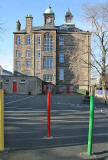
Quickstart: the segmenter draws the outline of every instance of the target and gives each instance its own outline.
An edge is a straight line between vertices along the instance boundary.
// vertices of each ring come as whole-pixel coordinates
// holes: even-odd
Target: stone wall
[[[90,76],[89,61],[90,53],[89,49],[89,45],[90,45],[88,40],[89,34],[79,33],[67,33],[67,34],[62,33],[57,35],[57,85],[73,85],[76,89],[76,87],[80,89],[81,88],[88,89],[86,90],[90,89],[88,88],[90,84]],[[64,80],[59,80],[59,69],[62,68],[64,69]],[[59,53],[62,52],[64,53],[64,63],[59,63]],[[60,35],[64,36],[64,44],[63,46],[59,46],[59,37]]]
[[[25,74],[30,73],[31,76],[34,76],[34,61],[33,46],[33,34],[31,33],[27,34],[15,34],[14,37],[14,72],[16,71],[18,72],[27,75]],[[21,43],[20,45],[16,45],[16,40],[17,36],[20,36]],[[27,45],[27,36],[30,35],[31,39],[31,44],[29,45]],[[26,66],[26,61],[30,61],[31,63],[31,67],[27,69]],[[26,51],[29,50],[31,51],[31,57],[26,57]],[[20,63],[20,67],[18,70],[16,67],[16,61],[19,61]],[[16,57],[16,51],[19,50],[20,50],[20,55],[21,53],[20,57]]]
[[[50,31],[46,30],[48,31],[43,31],[39,32],[32,34],[34,33],[30,33],[22,34],[18,33],[14,35],[14,73],[15,71],[26,75],[28,73],[30,73],[31,76],[37,76],[43,80],[43,74],[53,74],[53,84],[56,84],[56,31]],[[48,33],[49,33],[53,35],[53,51],[44,51],[43,44],[43,43],[44,34]],[[49,69],[47,70],[43,69],[43,57],[46,56],[53,56],[53,69]],[[21,40],[21,44],[19,45],[20,46],[16,45],[16,40],[17,36],[20,36]],[[28,35],[30,35],[31,39],[31,44],[29,45],[27,45],[26,40]],[[28,70],[26,67],[26,61],[30,61],[31,62],[31,66]],[[17,58],[16,55],[16,51],[20,49],[21,57]],[[26,51],[29,50],[31,51],[31,57],[26,57]],[[21,65],[21,66],[18,70],[16,67],[16,61],[19,61]],[[40,36],[40,46],[37,46],[37,36]],[[40,57],[41,58],[37,59],[37,51],[40,50]],[[38,60],[40,63],[40,69],[37,69],[37,64]]]
[[[43,75],[46,74],[53,74],[53,79],[52,83],[55,85],[71,85],[79,89],[84,89],[89,90],[90,82],[90,68],[89,64],[90,58],[90,33],[81,31],[77,32],[57,32],[57,30],[52,27],[52,28],[48,29],[47,27],[42,29],[41,26],[39,30],[35,31],[31,30],[32,26],[32,17],[27,16],[29,17],[26,17],[26,27],[24,31],[15,32],[14,35],[14,71],[18,72],[22,74],[27,75],[28,73],[32,76],[36,76],[43,80]],[[53,35],[53,51],[44,51],[44,44],[43,39],[44,41],[44,36],[47,32]],[[45,56],[53,56],[53,69],[44,69],[43,66],[43,57]],[[59,71],[60,67],[64,69],[64,80],[59,80]],[[62,51],[64,54],[64,63],[59,63],[59,53]],[[60,34],[64,36],[64,45],[62,46],[59,45],[59,38]],[[21,40],[21,44],[20,45],[16,45],[16,40],[17,36],[20,36]],[[27,46],[27,36],[31,36],[31,44]],[[20,61],[21,65],[20,69],[16,69],[16,61]],[[16,50],[20,50],[21,54],[21,57],[17,58],[16,55]],[[26,53],[27,49],[31,51],[31,57],[26,57]],[[26,65],[26,61],[30,61],[31,62],[31,66],[27,70]],[[37,42],[37,36],[40,36],[40,44],[38,47]],[[37,51],[40,50],[40,57],[41,58],[37,59]],[[40,68],[37,68],[37,63],[40,63]]]
[[[43,79],[43,75],[46,74],[52,74],[53,76],[53,82],[52,82],[55,86],[56,84],[56,31],[54,30],[55,31],[51,30],[53,31],[48,30],[46,31],[41,31],[41,41],[42,39],[41,44],[41,79]],[[44,51],[44,47],[43,49],[44,45],[44,42],[43,44],[44,35],[47,33],[49,33],[53,35],[53,51]],[[44,69],[43,66],[43,57],[46,56],[53,56],[53,68],[51,69]]]
[[[32,95],[41,94],[42,94],[42,82],[39,78],[35,77],[19,76],[0,76],[0,80],[4,81],[3,82],[3,89],[4,89],[6,93],[10,93],[23,94],[27,94],[31,93]],[[17,88],[16,90],[18,91],[14,92],[13,89],[13,83],[16,82]]]

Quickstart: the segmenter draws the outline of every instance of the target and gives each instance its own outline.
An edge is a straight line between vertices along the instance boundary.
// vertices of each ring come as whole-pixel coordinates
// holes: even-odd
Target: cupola
[[[74,24],[73,21],[73,16],[70,10],[69,8],[65,15],[65,24],[69,25],[73,25]]]
[[[44,25],[47,26],[54,26],[55,15],[51,7],[52,6],[47,6],[49,7],[45,10],[44,15]]]
[[[47,14],[54,14],[53,9],[52,11],[51,6],[47,6],[49,7],[46,9],[44,13]]]

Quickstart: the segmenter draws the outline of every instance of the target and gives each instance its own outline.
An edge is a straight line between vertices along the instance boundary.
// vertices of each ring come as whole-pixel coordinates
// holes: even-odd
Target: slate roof
[[[75,27],[75,25],[68,25],[64,24],[60,26],[59,26],[57,31],[60,32],[87,32],[80,29]]]
[[[41,26],[33,27],[32,30],[33,31],[48,30],[57,30],[57,32],[85,32],[85,33],[88,31],[84,31],[76,27],[74,26],[76,25],[68,25],[64,24],[60,26],[46,26],[48,27],[44,26]]]
[[[81,32],[86,33],[89,31],[85,31],[76,27],[74,26],[76,25],[70,25],[64,24],[60,26],[33,26],[32,28],[32,32],[36,32],[37,30],[37,32],[43,30],[55,30],[58,32],[56,33],[60,33],[63,32],[61,33],[65,32],[63,33],[70,32]],[[18,32],[13,32],[16,33],[26,33],[26,29],[24,29]]]

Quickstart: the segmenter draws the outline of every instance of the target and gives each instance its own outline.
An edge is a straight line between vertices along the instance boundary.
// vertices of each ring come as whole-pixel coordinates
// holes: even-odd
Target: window
[[[7,80],[4,80],[4,83],[9,83],[9,79],[5,79]]]
[[[40,63],[41,62],[37,61],[37,70],[41,69],[40,68]]]
[[[59,55],[59,63],[64,63],[64,55],[65,54],[61,53]]]
[[[26,81],[25,80],[21,80],[20,83],[25,83]]]
[[[16,56],[17,58],[20,57],[20,51],[18,49],[16,52]]]
[[[53,36],[50,34],[48,33],[44,35],[44,51],[52,51],[53,49]]]
[[[20,36],[17,36],[16,40],[16,44],[19,45],[20,45]]]
[[[46,69],[52,69],[53,67],[53,56],[44,56],[43,61],[43,68]]]
[[[30,68],[30,61],[27,61],[26,64],[26,68]]]
[[[64,80],[64,69],[59,69],[59,80]]]
[[[40,45],[40,36],[37,36],[37,45]]]
[[[46,81],[53,81],[53,75],[49,74],[44,74],[43,76],[43,80]]]
[[[31,54],[30,50],[27,50],[26,53],[26,57],[31,57]]]
[[[68,22],[71,23],[71,17],[68,17]]]
[[[27,45],[30,45],[30,36],[27,36]]]
[[[40,58],[40,50],[37,50],[37,58]]]
[[[27,76],[31,76],[31,75],[28,71],[26,74]]]
[[[64,45],[64,37],[63,36],[59,36],[59,45]]]
[[[70,16],[66,18],[66,22],[69,23],[73,22],[72,21]]]
[[[18,61],[16,61],[16,68],[19,69],[20,67],[20,62]]]

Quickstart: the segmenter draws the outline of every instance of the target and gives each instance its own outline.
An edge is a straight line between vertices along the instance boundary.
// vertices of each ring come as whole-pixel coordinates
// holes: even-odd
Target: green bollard
[[[94,117],[94,86],[91,86],[91,90],[90,99],[90,109],[89,122],[89,127],[88,140],[88,155],[89,157],[92,153],[92,143],[93,131]]]

